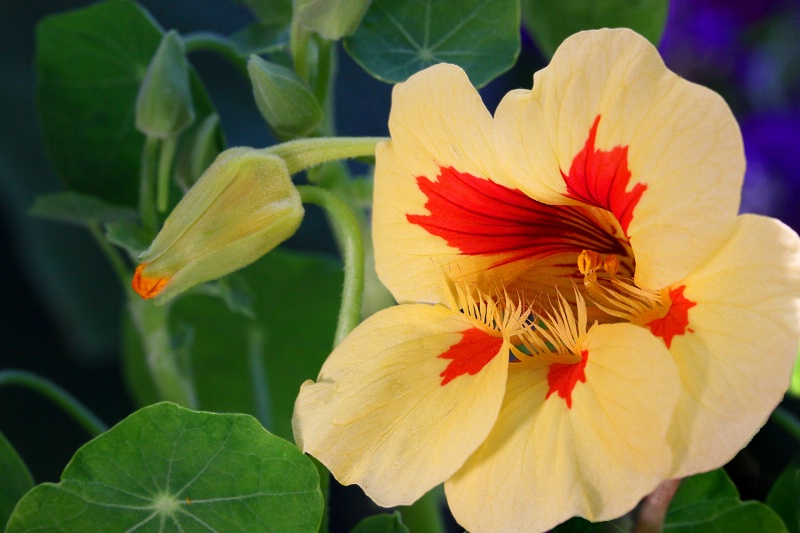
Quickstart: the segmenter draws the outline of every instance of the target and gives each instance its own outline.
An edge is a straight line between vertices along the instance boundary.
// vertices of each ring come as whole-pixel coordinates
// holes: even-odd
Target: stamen
[[[637,287],[632,279],[624,279],[616,276],[620,264],[619,259],[612,253],[601,260],[600,255],[593,251],[585,250],[579,256],[577,262],[578,269],[584,276],[584,284],[587,294],[598,309],[612,316],[623,319],[636,324],[643,325],[654,319],[663,317],[669,309],[670,302],[668,294],[663,291],[653,291]],[[606,284],[611,286],[602,285],[598,279],[597,272],[601,265],[606,274]]]
[[[580,362],[581,354],[579,343],[580,339],[587,333],[587,311],[585,301],[575,286],[575,307],[577,311],[577,318],[569,301],[558,291],[556,303],[551,303],[552,311],[546,311],[535,319],[535,327],[527,330],[524,335],[520,335],[520,341],[532,356],[556,356],[560,359],[567,359],[571,362]]]

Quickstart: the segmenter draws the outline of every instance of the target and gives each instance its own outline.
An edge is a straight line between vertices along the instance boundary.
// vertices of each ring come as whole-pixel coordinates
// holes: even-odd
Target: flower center
[[[669,290],[653,291],[637,287],[630,278],[622,278],[617,276],[620,260],[613,254],[604,256],[592,250],[584,250],[578,255],[577,264],[579,271],[584,277],[584,287],[587,295],[594,305],[607,314],[641,326],[645,326],[655,320],[663,318],[670,309],[671,301]]]

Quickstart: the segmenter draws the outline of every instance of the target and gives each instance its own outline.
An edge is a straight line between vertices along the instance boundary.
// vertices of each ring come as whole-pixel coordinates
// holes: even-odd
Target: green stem
[[[341,244],[344,263],[344,282],[342,299],[334,341],[334,346],[338,345],[360,322],[360,314],[364,283],[364,251],[362,237],[356,217],[347,205],[334,194],[320,187],[304,185],[297,188],[303,202],[315,204],[325,209],[333,225]]]
[[[147,137],[142,151],[140,174],[139,207],[141,221],[144,228],[155,234],[158,228],[158,220],[155,202],[156,170],[156,165],[159,143],[159,139],[152,137]]]
[[[171,181],[171,172],[177,147],[177,137],[164,138],[161,144],[157,172],[157,209],[159,213],[163,213],[167,211],[169,200],[169,188]]]
[[[101,421],[78,400],[61,387],[47,379],[29,372],[17,370],[0,371],[0,386],[7,385],[16,385],[25,387],[41,394],[49,399],[69,415],[93,437],[99,436],[109,428]]]
[[[178,355],[172,345],[168,324],[168,307],[154,305],[140,298],[129,290],[128,307],[134,324],[142,341],[148,369],[162,400],[170,401],[195,410],[199,406],[192,381],[185,370],[181,368]]]
[[[126,288],[130,286],[132,273],[127,267],[125,262],[116,249],[108,242],[97,223],[91,223],[87,226],[90,232],[97,244],[104,253],[111,264],[122,286]]]
[[[800,419],[788,410],[780,406],[776,407],[771,416],[771,420],[779,425],[800,442]]]
[[[444,533],[445,527],[439,508],[439,498],[434,488],[410,506],[403,506],[399,508],[404,523],[410,531],[414,532],[419,531],[423,531],[427,533]]]
[[[286,163],[290,174],[294,174],[305,169],[328,162],[342,159],[371,156],[375,154],[375,147],[377,143],[389,139],[381,137],[321,137],[295,140],[265,148],[264,152],[281,157]]]
[[[246,59],[239,54],[234,45],[229,39],[221,35],[210,32],[197,32],[183,36],[183,41],[186,52],[190,53],[204,50],[211,51],[220,55],[228,60],[242,72],[247,77],[248,75]]]

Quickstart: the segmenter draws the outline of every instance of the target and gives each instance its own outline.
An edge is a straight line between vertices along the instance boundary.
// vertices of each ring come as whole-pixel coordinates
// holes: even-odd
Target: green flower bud
[[[150,63],[137,97],[135,118],[137,129],[149,137],[162,138],[174,137],[191,124],[195,116],[190,84],[189,67],[182,42],[178,34],[173,30],[164,35],[158,48]]]
[[[364,15],[370,4],[371,0],[293,0],[294,17],[306,29],[317,32],[323,37],[330,40],[337,40],[352,34],[358,27]]]
[[[307,134],[319,126],[324,117],[323,110],[311,92],[297,75],[290,69],[264,60],[252,54],[248,62],[248,68],[256,104],[263,117],[276,133],[285,137],[299,137]]]
[[[222,152],[170,214],[149,249],[142,254],[132,284],[135,291],[145,299],[157,296],[157,303],[162,303],[195,285],[221,277],[253,262],[295,233],[303,217],[303,209],[299,194],[292,183],[285,163],[281,158],[250,148],[234,148]]]

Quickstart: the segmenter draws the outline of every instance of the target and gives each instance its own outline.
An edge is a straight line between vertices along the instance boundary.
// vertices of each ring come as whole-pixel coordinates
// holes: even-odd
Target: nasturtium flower
[[[546,68],[534,75],[533,90],[515,90],[505,96],[492,118],[461,69],[451,65],[435,65],[395,87],[389,125],[391,140],[377,147],[373,223],[377,271],[400,304],[369,317],[334,350],[315,381],[304,384],[295,405],[294,428],[297,444],[328,467],[340,483],[357,483],[381,506],[407,505],[442,481],[453,516],[469,531],[544,531],[575,515],[601,522],[624,514],[662,481],[712,469],[729,461],[756,433],[786,391],[800,333],[800,238],[776,219],[737,214],[745,162],[740,132],[729,108],[718,95],[668,72],[654,47],[631,30],[582,31],[564,42]]]
[[[256,149],[240,147],[223,151],[186,194],[170,214],[148,250],[142,253],[131,286],[144,299],[155,298],[159,304],[198,284],[219,278],[253,262],[295,233],[302,220],[304,212],[299,194],[292,182],[285,161],[279,157]]]

